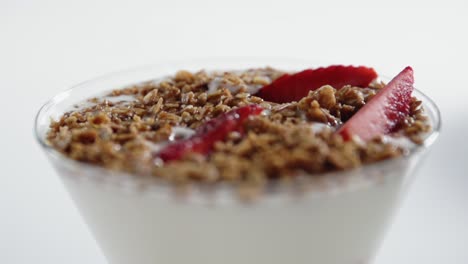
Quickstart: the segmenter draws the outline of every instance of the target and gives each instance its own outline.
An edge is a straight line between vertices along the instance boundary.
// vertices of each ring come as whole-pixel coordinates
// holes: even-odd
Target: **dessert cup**
[[[182,194],[166,183],[150,177],[131,175],[72,160],[59,153],[47,144],[45,138],[51,118],[57,118],[75,104],[93,96],[131,84],[163,77],[182,69],[197,70],[241,69],[270,66],[286,70],[298,70],[318,66],[306,61],[267,59],[220,59],[172,62],[116,73],[82,83],[58,95],[44,105],[37,115],[35,129],[37,138],[89,227],[110,264],[152,264],[156,263],[179,264],[185,263],[224,264],[254,263],[259,264],[309,263],[332,264],[354,264],[371,263],[396,210],[415,174],[416,170],[436,139],[440,129],[440,115],[436,106],[428,97],[415,89],[414,96],[421,100],[433,129],[426,137],[423,145],[414,147],[404,156],[367,165],[353,170],[325,173],[300,182],[270,183],[262,194],[248,202],[239,199],[236,188],[221,184],[209,187],[198,184],[194,184]]]

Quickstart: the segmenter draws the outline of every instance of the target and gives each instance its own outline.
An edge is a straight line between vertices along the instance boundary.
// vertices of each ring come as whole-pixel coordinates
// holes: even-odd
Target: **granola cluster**
[[[180,71],[175,76],[115,90],[104,96],[90,99],[84,106],[78,105],[59,119],[52,122],[47,137],[49,143],[57,150],[72,159],[137,174],[150,174],[177,183],[186,183],[193,180],[212,183],[224,181],[241,184],[263,185],[268,180],[294,176],[299,173],[313,176],[322,172],[349,169],[370,163],[403,155],[405,151],[403,147],[387,142],[381,136],[365,143],[358,140],[345,141],[334,131],[370,100],[385,84],[376,82],[365,88],[347,86],[338,90],[328,85],[311,92],[299,101],[280,104],[267,101],[255,96],[255,91],[277,79],[283,72],[269,68],[233,72],[195,72]],[[243,134],[232,131],[224,141],[216,142],[212,151],[206,155],[191,153],[178,160],[165,163],[158,159],[156,154],[163,144],[177,139],[176,128],[196,129],[207,121],[233,109],[252,104],[261,105],[264,114],[250,117],[244,124]],[[431,129],[419,101],[412,97],[410,114],[391,136],[408,138],[417,144],[422,142],[421,135]]]

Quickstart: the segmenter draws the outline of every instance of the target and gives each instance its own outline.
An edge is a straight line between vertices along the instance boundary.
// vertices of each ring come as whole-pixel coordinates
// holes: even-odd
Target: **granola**
[[[196,72],[180,71],[173,76],[154,81],[150,81],[115,90],[103,96],[90,99],[83,105],[79,105],[51,123],[47,138],[51,146],[71,159],[104,167],[136,174],[150,174],[178,184],[194,181],[211,183],[222,182],[260,186],[271,180],[293,177],[298,174],[313,176],[324,172],[354,168],[367,164],[404,155],[408,149],[390,142],[383,135],[364,142],[358,139],[346,140],[336,131],[370,101],[385,87],[384,83],[375,81],[365,87],[349,85],[342,87],[323,85],[318,89],[310,91],[298,100],[279,103],[258,97],[258,91],[287,73],[271,68],[260,68],[241,71],[219,72]],[[214,140],[207,151],[190,151],[173,160],[164,160],[159,155],[162,149],[174,142],[186,140],[195,134],[210,120],[221,117],[232,111],[254,105],[262,108],[262,113],[249,116],[239,124],[240,128],[229,131],[219,140]],[[407,138],[416,144],[422,144],[422,135],[431,129],[420,100],[411,96],[409,113],[391,133],[391,137]]]

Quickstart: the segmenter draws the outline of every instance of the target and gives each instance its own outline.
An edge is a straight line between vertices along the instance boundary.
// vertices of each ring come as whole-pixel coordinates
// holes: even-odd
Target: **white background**
[[[467,142],[468,120],[467,87],[468,5],[467,0],[425,1],[319,1],[217,1],[213,0],[128,2],[83,0],[74,2],[58,1],[28,1],[0,0],[0,86],[2,99],[0,105],[0,263],[101,264],[105,261],[55,174],[34,140],[32,130],[33,118],[40,105],[55,94],[74,84],[101,74],[143,64],[156,63],[161,60],[224,56],[266,56],[304,58],[335,63],[370,65],[390,76],[407,65],[412,65],[415,70],[417,87],[436,100],[443,114],[443,133],[419,174],[402,206],[376,260],[376,264],[450,263],[455,264],[468,263],[468,175]]]

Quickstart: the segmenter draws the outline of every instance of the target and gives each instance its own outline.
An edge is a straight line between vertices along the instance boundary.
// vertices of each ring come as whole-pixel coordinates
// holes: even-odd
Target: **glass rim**
[[[63,91],[57,94],[43,104],[40,108],[35,116],[34,123],[34,136],[44,151],[56,158],[64,161],[72,166],[87,168],[93,170],[110,172],[126,177],[136,178],[134,174],[123,171],[114,171],[98,165],[82,162],[68,158],[63,154],[55,149],[47,142],[46,138],[40,135],[40,119],[42,114],[51,107],[59,103],[70,96],[70,93],[87,85],[91,84],[124,74],[134,73],[164,65],[165,61],[160,63],[145,65],[112,72],[78,83]],[[314,176],[321,177],[326,177],[327,175],[340,174],[352,171],[389,165],[414,155],[430,148],[439,136],[441,128],[441,117],[440,110],[432,99],[419,90],[415,88],[413,95],[423,102],[423,106],[430,108],[434,113],[434,119],[431,125],[431,130],[425,137],[423,144],[414,146],[408,150],[408,152],[398,157],[365,164],[357,168],[349,169],[341,171],[333,171],[314,174]],[[165,62],[171,65],[187,62],[187,60],[174,60]],[[286,60],[300,62],[302,63],[311,61],[300,59],[288,59]],[[267,61],[280,61],[285,58],[274,58],[268,57]],[[216,60],[231,60],[234,58],[213,58]],[[262,59],[254,57],[249,59],[257,60],[261,63]],[[206,62],[213,59],[207,58],[202,60]],[[160,78],[165,76],[155,76],[154,80]],[[378,76],[381,78],[390,79],[385,76]],[[190,184],[199,184],[197,181]],[[197,62],[196,59],[189,62]],[[146,81],[142,80],[134,83]],[[237,61],[241,58],[235,58]],[[109,90],[113,89],[109,86]]]

